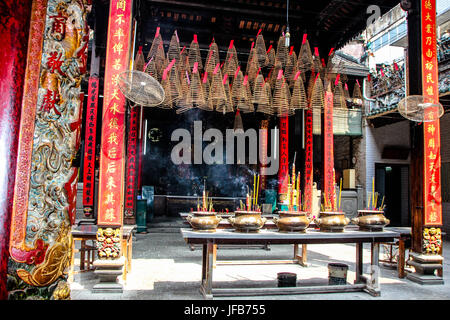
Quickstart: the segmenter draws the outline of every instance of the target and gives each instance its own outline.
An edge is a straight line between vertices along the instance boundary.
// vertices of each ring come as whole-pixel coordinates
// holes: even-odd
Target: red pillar
[[[27,48],[32,0],[22,1],[4,0],[0,10],[0,33],[2,37],[2,50],[0,50],[0,153],[2,158],[0,170],[0,300],[7,299],[6,282],[7,267],[9,254],[9,241],[12,203],[15,177],[17,154],[18,137],[25,71],[27,59]]]

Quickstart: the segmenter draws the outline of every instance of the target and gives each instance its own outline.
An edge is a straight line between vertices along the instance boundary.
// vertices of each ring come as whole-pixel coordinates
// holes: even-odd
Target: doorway
[[[375,164],[375,189],[379,194],[379,206],[384,196],[385,211],[385,215],[390,221],[390,226],[410,226],[409,201],[409,165],[401,164],[383,164]]]

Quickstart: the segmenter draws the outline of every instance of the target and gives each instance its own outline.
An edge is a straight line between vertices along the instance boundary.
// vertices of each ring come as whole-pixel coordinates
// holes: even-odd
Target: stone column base
[[[118,282],[118,277],[123,274],[123,267],[125,263],[125,258],[126,257],[122,256],[118,259],[99,259],[94,261],[93,264],[96,268],[94,273],[99,276],[100,282],[93,287],[92,292],[95,293],[123,293],[123,285]]]
[[[442,277],[436,274],[437,271],[440,272],[442,271],[443,263],[443,257],[439,255],[428,255],[411,252],[409,256],[413,259],[409,261],[408,260],[407,264],[414,267],[415,271],[414,273],[408,273],[406,278],[412,281],[423,285],[444,284],[444,281]]]

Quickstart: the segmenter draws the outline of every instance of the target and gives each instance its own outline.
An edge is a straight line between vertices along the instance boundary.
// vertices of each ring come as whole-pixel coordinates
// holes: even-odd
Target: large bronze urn
[[[385,217],[383,211],[377,210],[358,210],[358,217],[351,219],[351,222],[359,226],[359,229],[363,231],[383,231],[384,227],[390,223],[390,220]]]
[[[273,220],[277,227],[280,232],[304,232],[309,225],[310,221],[307,216],[306,212],[302,211],[279,211],[279,217],[274,217]]]
[[[334,212],[332,211],[328,212],[320,212],[320,217],[315,219],[314,221],[321,231],[328,232],[343,232],[346,226],[351,220],[345,216],[345,212]]]
[[[214,232],[222,219],[213,212],[205,211],[195,211],[188,215],[186,219],[190,224],[194,231]]]
[[[234,217],[229,217],[228,219],[231,224],[235,229],[236,231],[241,232],[258,232],[264,225],[267,219],[261,216],[261,212],[257,211],[235,211]]]

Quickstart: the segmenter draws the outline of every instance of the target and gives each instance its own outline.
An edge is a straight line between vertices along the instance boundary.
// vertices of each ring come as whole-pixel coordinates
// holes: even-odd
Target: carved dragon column
[[[87,15],[90,10],[90,0],[34,0],[31,19],[20,128],[20,132],[12,214],[10,242],[10,257],[8,269],[8,290],[10,299],[70,299],[70,290],[66,280],[72,253],[71,226],[75,213],[75,188],[77,181],[77,171],[71,165],[79,147],[81,118],[80,87],[82,77],[86,70],[89,30],[87,24]]]

